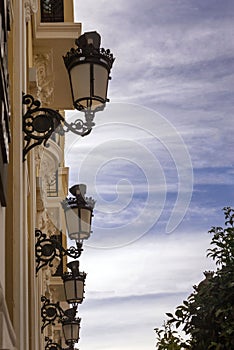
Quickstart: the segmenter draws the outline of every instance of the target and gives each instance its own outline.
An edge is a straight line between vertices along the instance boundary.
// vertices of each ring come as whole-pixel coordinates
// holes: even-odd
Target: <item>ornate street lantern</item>
[[[76,109],[85,112],[85,121],[79,118],[69,124],[62,115],[56,110],[41,106],[40,100],[35,100],[33,96],[29,94],[23,94],[22,104],[27,106],[27,110],[23,115],[23,127],[25,146],[23,150],[23,161],[28,152],[36,146],[43,143],[45,147],[49,139],[54,132],[64,135],[66,132],[70,131],[80,136],[85,136],[89,134],[95,124],[93,120],[96,112],[104,109],[105,103],[109,101],[107,97],[108,82],[110,78],[110,73],[114,60],[113,55],[108,48],[107,50],[100,48],[101,37],[96,31],[84,33],[75,42],[78,47],[77,49],[72,48],[63,58],[69,77],[73,104]]]
[[[64,284],[65,297],[66,301],[70,304],[76,305],[82,303],[82,302],[84,298],[84,287],[85,283],[86,273],[82,272],[79,271],[79,261],[75,260],[77,261],[72,261],[67,264],[67,268],[71,269],[71,272],[66,272],[62,277]]]
[[[110,78],[110,71],[114,61],[113,54],[108,50],[103,49],[100,48],[101,38],[99,34],[95,31],[87,32],[80,36],[75,42],[78,48],[76,49],[73,48],[63,57],[65,65],[68,71],[74,107],[79,110],[84,110],[95,111],[102,110],[108,100],[107,97],[108,82]]]
[[[70,188],[69,191],[74,197],[66,198],[62,203],[63,208],[65,213],[66,223],[69,238],[78,242],[82,242],[84,240],[89,238],[91,233],[91,225],[93,213],[93,209],[96,202],[90,197],[85,197],[86,189],[86,185],[82,184],[78,185],[75,185]]]
[[[76,313],[76,308],[72,308],[65,311],[64,314],[65,314],[62,320],[62,325],[64,337],[65,341],[67,345],[71,346],[78,342],[79,341],[79,337],[80,323],[81,319],[75,317]]]

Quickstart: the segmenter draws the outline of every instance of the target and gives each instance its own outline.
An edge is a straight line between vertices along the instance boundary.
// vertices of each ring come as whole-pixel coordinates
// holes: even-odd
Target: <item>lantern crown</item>
[[[70,272],[65,272],[62,276],[63,281],[74,280],[79,280],[84,282],[87,274],[84,272],[80,272],[79,269],[79,261],[77,260],[73,260],[75,261],[70,261],[67,265],[67,267],[72,271]]]
[[[82,35],[74,41],[78,48],[72,48],[63,57],[66,68],[69,70],[76,65],[82,62],[82,63],[89,62],[98,63],[105,66],[109,71],[111,70],[113,63],[115,59],[109,49],[100,48],[101,40],[101,36],[95,31],[87,32]]]
[[[87,185],[83,184],[75,185],[73,185],[69,190],[69,192],[74,196],[72,197],[68,197],[63,201],[61,202],[62,206],[65,211],[72,208],[77,207],[85,207],[88,209],[93,210],[96,202],[92,197],[87,197],[85,196],[86,192],[86,186]]]

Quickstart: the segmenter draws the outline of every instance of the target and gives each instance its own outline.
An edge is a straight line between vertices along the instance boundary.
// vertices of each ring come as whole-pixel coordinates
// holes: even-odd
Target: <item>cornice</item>
[[[76,39],[81,31],[81,23],[76,23],[62,22],[60,23],[38,23],[36,26],[35,35],[35,39]]]

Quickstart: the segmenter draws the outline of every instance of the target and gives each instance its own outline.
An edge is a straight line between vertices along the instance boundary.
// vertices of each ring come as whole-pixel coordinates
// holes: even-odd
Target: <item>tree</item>
[[[167,324],[173,325],[177,328],[181,327],[190,340],[187,343],[187,349],[196,350],[227,350],[234,349],[234,210],[229,207],[224,207],[225,221],[225,228],[219,227],[212,227],[209,233],[214,234],[211,243],[211,247],[208,251],[207,256],[212,258],[215,262],[217,267],[216,271],[208,271],[204,272],[205,278],[198,286],[194,286],[194,291],[181,305],[176,308],[175,314],[167,313],[168,319]],[[161,332],[157,342],[157,349],[178,349],[176,348],[166,348],[160,347],[164,338]],[[178,333],[173,333],[173,337],[179,338]],[[166,328],[164,334],[168,333]]]
[[[155,328],[155,329],[157,336],[157,349],[160,350],[178,350],[189,349],[189,344],[184,341],[183,340],[178,334],[178,332],[172,329],[172,326],[170,322],[165,322],[163,328],[164,329]]]

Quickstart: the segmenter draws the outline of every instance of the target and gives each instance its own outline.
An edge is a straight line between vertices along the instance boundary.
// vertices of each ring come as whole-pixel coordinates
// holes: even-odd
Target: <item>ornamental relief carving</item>
[[[24,0],[25,17],[25,21],[28,22],[32,19],[31,18],[32,13],[36,13],[38,10],[38,0]]]
[[[43,106],[47,106],[53,103],[54,97],[54,86],[53,63],[53,54],[51,49],[50,51],[37,53],[34,56],[34,66],[36,70],[36,75],[35,82],[30,82],[30,93],[35,96],[39,100],[40,100]]]
[[[49,214],[46,209],[47,205],[47,193],[48,183],[50,183],[54,180],[54,176],[57,169],[56,168],[57,164],[49,157],[43,155],[43,146],[35,148],[35,161],[37,169],[37,183],[36,194],[37,216],[37,227],[44,232],[50,232],[49,236],[53,234],[58,234],[59,231],[52,221]]]

